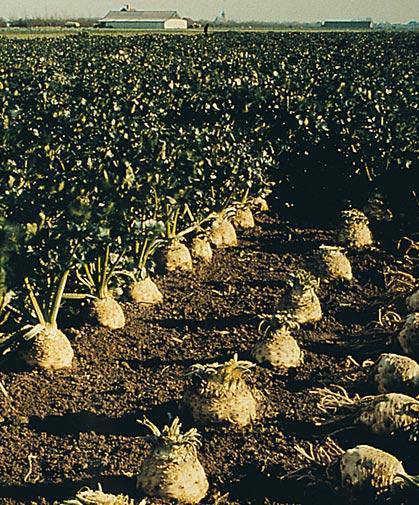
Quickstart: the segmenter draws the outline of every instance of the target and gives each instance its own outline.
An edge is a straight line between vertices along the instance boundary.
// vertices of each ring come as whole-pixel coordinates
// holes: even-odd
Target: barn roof
[[[169,19],[179,19],[179,14],[175,11],[109,11],[104,18],[99,21],[109,21],[107,22],[116,21],[124,22],[141,21],[166,21]]]

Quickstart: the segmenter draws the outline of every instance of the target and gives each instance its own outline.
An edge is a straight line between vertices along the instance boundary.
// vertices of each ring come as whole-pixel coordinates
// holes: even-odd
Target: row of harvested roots
[[[198,450],[201,444],[197,430],[193,428],[182,435],[179,419],[177,418],[161,431],[146,418],[141,422],[153,432],[153,449],[151,455],[144,461],[137,477],[137,487],[147,495],[167,499],[174,499],[187,503],[199,503],[207,494],[209,485],[204,469],[198,458]],[[240,361],[235,357],[223,364],[195,365],[190,369],[191,384],[184,394],[182,403],[190,412],[197,425],[207,425],[217,423],[229,423],[237,427],[242,427],[251,423],[256,419],[262,395],[248,385],[246,380],[255,365],[247,361]],[[416,443],[418,438],[419,402],[411,397],[396,393],[383,394],[375,397],[349,397],[345,390],[337,388],[317,390],[312,393],[319,396],[319,409],[326,416],[320,421],[324,428],[332,423],[326,418],[340,410],[344,412],[339,419],[335,419],[332,424],[351,426],[363,425],[376,434],[398,436],[403,432],[409,432],[412,443]],[[401,462],[389,454],[373,447],[363,445],[344,451],[330,440],[318,451],[295,448],[306,462],[326,468],[339,465],[341,485],[352,490],[369,491],[379,495],[383,493],[398,493],[405,488],[417,484],[417,480],[406,473]],[[80,503],[134,503],[129,497],[108,495],[104,497],[101,491],[82,490],[77,497],[78,501],[69,501],[65,504]],[[373,368],[372,377],[376,378],[376,374],[382,365],[383,355]],[[303,468],[294,474],[297,479],[310,474]]]
[[[209,485],[204,469],[199,460],[197,451],[201,443],[195,427],[182,435],[179,419],[177,418],[161,431],[146,419],[141,422],[152,430],[153,436],[153,449],[151,455],[144,461],[137,478],[137,487],[149,496],[178,500],[187,503],[199,503],[206,496]],[[205,425],[224,422],[239,427],[252,423],[257,417],[261,394],[256,390],[248,386],[246,379],[255,365],[246,361],[240,361],[235,357],[223,364],[194,365],[189,372],[192,380],[182,399],[183,406],[189,409],[196,424]],[[352,490],[369,491],[379,495],[383,493],[395,493],[418,483],[416,479],[408,475],[399,461],[391,455],[372,447],[363,445],[344,451],[330,440],[317,452],[312,449],[308,452],[301,447],[296,448],[299,454],[310,464],[328,467],[338,464],[340,471],[341,485]],[[312,391],[320,396],[319,409],[327,416],[340,410],[346,411],[344,416],[334,422],[354,427],[358,424],[364,425],[376,434],[397,436],[402,432],[409,432],[412,443],[418,442],[419,401],[402,394],[394,393],[380,395],[376,397],[352,398],[341,388]],[[92,500],[100,491],[82,490],[78,497],[79,502],[70,501],[64,503],[105,503],[101,501],[82,501],[88,494]],[[108,495],[106,504],[133,503],[130,497]],[[294,474],[297,479],[309,474],[303,468]],[[328,420],[321,419],[322,426],[327,426]],[[378,361],[376,368],[382,366]]]
[[[418,290],[407,299],[407,307],[415,312],[409,316],[398,337],[399,345],[411,357],[384,353],[373,363],[366,364],[363,369],[369,368],[369,377],[381,395],[362,398],[358,396],[350,397],[346,391],[338,386],[312,391],[318,398],[318,406],[322,416],[316,423],[324,429],[340,429],[344,427],[362,425],[375,434],[397,436],[401,433],[407,434],[412,443],[418,443],[419,402],[416,398],[419,392],[418,338]],[[249,361],[240,361],[236,355],[224,364],[193,365],[188,373],[190,383],[183,396],[182,406],[188,410],[197,425],[227,423],[240,428],[252,424],[258,417],[263,400],[263,394],[250,385],[247,379],[256,365]],[[152,453],[144,462],[137,479],[138,487],[147,495],[189,503],[198,503],[207,495],[208,482],[203,468],[198,459],[198,451],[201,441],[195,428],[182,434],[178,418],[161,431],[148,420],[141,421],[153,431],[154,447]],[[259,328],[262,336],[250,352],[253,360],[282,371],[297,367],[303,362],[303,352],[292,333],[301,325],[318,322],[322,317],[322,307],[316,292],[318,281],[308,272],[300,269],[290,277],[287,290],[274,315],[263,317]],[[362,490],[367,488],[377,494],[400,491],[416,482],[415,478],[408,476],[397,459],[373,447],[358,446],[345,452],[329,441],[326,449],[318,454],[308,453],[302,448],[296,448],[311,463],[339,461],[342,486]],[[323,245],[316,253],[319,272],[329,280],[338,279],[348,281],[352,279],[351,265],[342,248]],[[65,503],[133,503],[129,497],[106,495],[100,490],[81,490],[75,500]],[[344,226],[339,238],[351,247],[365,247],[371,244],[371,240],[355,243],[356,229],[361,223],[361,235],[365,236],[365,219],[359,219],[359,211],[350,211],[345,217],[355,216],[354,227]],[[39,352],[35,360],[26,355],[26,361],[38,366],[48,361]],[[53,333],[48,338],[57,338],[57,333]],[[56,346],[57,352],[63,346]],[[71,347],[67,347],[69,357]]]
[[[292,328],[295,323],[301,324],[318,321],[322,315],[320,303],[315,291],[317,280],[305,271],[299,271],[289,279],[289,289],[282,305],[283,310],[270,320],[269,327],[278,326],[278,332],[268,331],[269,335],[278,335],[282,327],[284,352],[276,352],[275,337],[271,343],[267,337],[255,353],[256,359],[275,362],[286,367],[296,365],[302,356],[297,344],[288,334],[286,327]],[[233,247],[237,245],[236,229],[248,229],[254,227],[254,220],[251,208],[248,206],[237,209],[231,222],[226,216],[214,222],[208,233],[195,236],[189,246],[178,240],[172,240],[166,246],[157,251],[156,260],[161,272],[188,271],[193,270],[193,259],[209,263],[212,259],[212,247],[220,248]],[[17,340],[17,346],[23,345],[23,351],[19,355],[31,366],[37,366],[47,369],[58,369],[71,366],[74,354],[68,339],[56,326],[40,323],[33,327],[25,327],[23,337]],[[111,290],[105,289],[102,296],[89,298],[89,314],[91,319],[100,326],[112,329],[122,328],[125,324],[125,316],[122,306],[113,296]],[[318,275],[330,279],[343,279],[349,282],[353,277],[350,263],[342,247],[322,245],[315,254],[318,268]],[[368,226],[368,220],[362,212],[353,209],[343,212],[343,225],[339,235],[339,242],[349,247],[361,248],[372,244],[372,236]],[[163,302],[163,295],[152,278],[148,276],[143,279],[128,283],[124,290],[128,300],[142,307],[148,307]],[[252,204],[260,211],[267,210],[266,201],[259,199]],[[79,278],[88,285],[94,272],[87,272],[84,278]],[[64,294],[64,298],[72,298],[72,294]],[[288,311],[292,308],[291,317]]]
[[[154,281],[148,274],[140,279],[127,271],[113,270],[110,252],[96,265],[86,265],[83,272],[76,271],[78,281],[92,292],[91,296],[64,292],[59,295],[65,299],[88,300],[88,317],[96,325],[114,330],[124,327],[126,320],[122,305],[115,298],[115,293],[123,295],[125,299],[141,307],[149,307],[163,302],[163,295]],[[250,200],[248,204],[235,207],[231,216],[225,214],[214,220],[211,227],[206,231],[196,232],[188,245],[179,238],[169,239],[154,252],[157,270],[162,273],[188,271],[193,270],[193,261],[211,263],[213,255],[213,247],[218,249],[237,246],[236,229],[243,230],[255,227],[252,209],[259,212],[268,210],[266,201],[260,197]],[[69,340],[56,325],[45,322],[33,289],[29,282],[27,286],[30,300],[35,309],[39,322],[34,326],[25,326],[4,340],[6,344],[0,350],[0,358],[17,355],[30,366],[53,370],[70,367],[75,356]],[[6,293],[0,300],[0,324],[2,311],[7,314],[14,310],[10,303],[10,294]],[[67,280],[63,279],[62,286],[68,286]],[[124,279],[123,288],[121,290],[121,279]],[[95,285],[101,285],[101,289],[97,290]],[[112,290],[109,284],[114,283]]]
[[[394,437],[396,442],[406,441],[417,449],[412,452],[417,453],[419,441],[419,335],[419,292],[416,288],[406,299],[406,307],[409,313],[404,322],[400,316],[394,313],[401,329],[396,336],[397,343],[406,355],[383,353],[375,361],[366,360],[361,367],[351,358],[352,363],[362,370],[367,381],[373,384],[380,394],[362,397],[356,394],[352,396],[341,386],[333,386],[316,389],[310,392],[317,398],[317,406],[321,414],[316,420],[316,431],[322,436],[335,434],[345,430],[362,427],[375,435],[385,437]],[[383,498],[386,502],[400,499],[403,503],[418,499],[419,477],[408,475],[401,461],[391,454],[369,445],[360,445],[344,451],[332,439],[327,438],[325,444],[316,450],[312,444],[308,443],[308,449],[299,446],[295,448],[304,461],[304,466],[291,474],[297,479],[324,480],[335,488],[339,486],[348,490],[353,499]],[[372,240],[365,217],[356,211],[349,211],[354,213],[359,224],[359,237],[364,246],[371,246]],[[409,278],[408,289],[414,287],[414,278]],[[351,237],[356,241],[354,233]],[[323,471],[318,473],[320,467]]]
[[[137,487],[149,496],[178,500],[187,503],[198,503],[206,496],[209,485],[204,469],[199,460],[197,451],[201,443],[197,430],[193,428],[182,435],[179,419],[177,418],[161,431],[147,419],[140,421],[152,431],[153,449],[151,454],[144,462],[137,477]],[[200,425],[224,422],[240,427],[251,423],[257,416],[259,393],[247,385],[246,379],[255,365],[246,361],[240,361],[235,357],[223,364],[194,365],[188,373],[193,379],[182,400],[183,406],[189,409],[195,422]],[[363,398],[358,397],[350,398],[342,388],[315,390],[313,394],[320,395],[319,408],[327,416],[342,410],[346,414],[339,421],[354,426],[361,424],[367,427],[374,433],[382,435],[398,435],[402,431],[411,431],[411,441],[416,443],[418,435],[419,402],[411,397],[395,393]],[[297,449],[301,456],[312,464],[324,466],[340,465],[341,486],[362,489],[368,487],[378,494],[385,492],[396,492],[405,487],[416,483],[415,478],[408,476],[401,463],[391,455],[369,446],[361,446],[345,451],[329,440],[320,451]],[[134,503],[130,497],[106,495],[101,491],[81,490],[75,501],[66,501],[65,504]],[[329,422],[324,418],[321,425],[326,426]],[[294,476],[300,476],[304,473],[299,470]]]

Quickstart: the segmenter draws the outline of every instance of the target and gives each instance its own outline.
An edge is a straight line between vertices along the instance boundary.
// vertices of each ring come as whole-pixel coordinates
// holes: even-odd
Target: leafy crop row
[[[212,221],[224,217],[258,195],[267,195],[275,183],[283,200],[297,203],[321,192],[333,186],[333,198],[340,202],[350,191],[387,174],[409,171],[414,159],[414,34],[221,34],[206,38],[184,36],[94,37],[84,34],[60,39],[24,40],[0,40],[0,192],[2,308],[9,325],[31,325],[27,335],[33,337],[33,328],[55,327],[62,296],[103,300],[111,297],[119,276],[142,280],[156,250],[175,240],[210,229]]]

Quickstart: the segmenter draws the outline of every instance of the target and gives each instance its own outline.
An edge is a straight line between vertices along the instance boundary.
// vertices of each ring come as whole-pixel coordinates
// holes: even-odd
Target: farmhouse
[[[370,29],[372,26],[372,21],[370,20],[361,21],[353,20],[332,20],[328,21],[324,21],[322,25],[324,28],[333,29],[349,29],[353,30],[360,29]]]
[[[188,29],[188,24],[187,20],[180,17],[176,11],[138,11],[127,6],[118,11],[111,11],[103,18],[98,21],[100,27],[108,28],[131,29],[152,29],[156,30],[173,29]]]

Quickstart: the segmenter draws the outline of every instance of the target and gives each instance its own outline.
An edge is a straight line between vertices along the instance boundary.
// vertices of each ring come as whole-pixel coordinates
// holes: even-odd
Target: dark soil
[[[167,275],[156,280],[166,299],[160,307],[144,310],[125,302],[127,325],[122,331],[107,331],[84,324],[66,331],[72,342],[76,357],[73,369],[54,373],[19,370],[9,363],[0,374],[0,378],[12,400],[12,410],[1,395],[0,454],[0,504],[22,503],[51,504],[72,496],[84,485],[95,488],[101,483],[105,491],[126,493],[139,500],[141,496],[135,491],[135,476],[151,448],[144,429],[136,421],[145,415],[161,427],[179,414],[186,429],[192,421],[178,406],[187,382],[183,375],[191,364],[226,360],[237,352],[241,358],[249,359],[249,350],[258,338],[258,315],[272,313],[283,293],[287,275],[299,266],[309,266],[313,249],[323,243],[336,244],[336,230],[297,227],[265,215],[258,219],[256,229],[242,234],[239,247],[216,252],[212,266],[197,266],[193,273]],[[308,449],[310,441],[316,447],[324,443],[324,435],[314,428],[313,421],[319,414],[311,389],[334,384],[346,386],[350,392],[376,394],[366,377],[348,358],[349,354],[359,361],[376,356],[382,351],[401,351],[391,341],[397,327],[378,327],[379,310],[391,309],[405,316],[404,293],[386,290],[383,274],[386,267],[412,273],[412,263],[394,247],[401,235],[384,236],[382,244],[363,252],[349,251],[355,279],[352,283],[322,282],[319,293],[324,312],[324,319],[316,326],[305,326],[294,334],[306,353],[302,367],[285,374],[258,366],[251,380],[266,398],[260,409],[260,418],[252,428],[241,430],[226,426],[199,428],[204,440],[199,456],[210,480],[210,491],[204,503],[254,504],[329,503],[337,500],[344,504],[348,499],[331,488],[290,478],[279,478],[307,464],[297,454],[296,443]],[[406,470],[411,473],[419,472],[418,450],[399,441],[378,439],[357,429],[340,433],[333,438],[345,449],[364,442],[386,449],[404,461]],[[162,504],[162,500],[149,500],[148,503]]]

